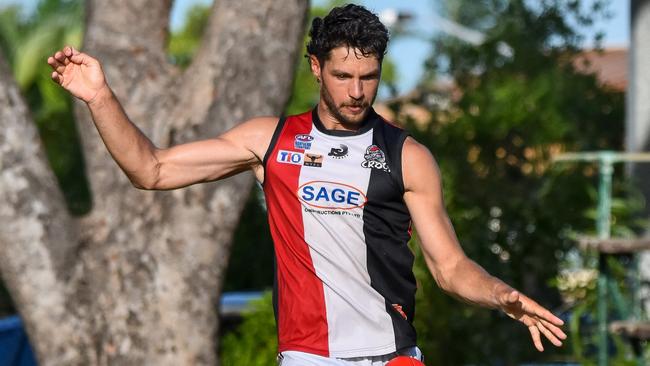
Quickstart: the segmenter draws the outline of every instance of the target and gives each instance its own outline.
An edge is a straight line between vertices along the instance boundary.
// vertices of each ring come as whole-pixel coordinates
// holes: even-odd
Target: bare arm
[[[236,127],[217,138],[180,145],[166,149],[159,149],[130,121],[119,102],[106,83],[101,66],[97,60],[70,47],[67,47],[48,58],[48,63],[53,68],[52,79],[74,95],[87,103],[98,131],[111,155],[136,187],[146,189],[173,189],[200,182],[216,180],[252,168],[260,180],[263,175],[261,171],[261,157],[270,140],[277,119],[270,117],[253,119]]]
[[[427,149],[409,137],[404,145],[402,158],[405,189],[404,197],[420,239],[421,246],[427,266],[438,284],[443,290],[467,302],[490,308],[500,309],[511,317],[520,321],[528,327],[537,350],[543,351],[540,333],[545,335],[555,346],[562,346],[561,340],[567,338],[559,327],[564,323],[549,311],[495,277],[490,275],[481,267],[465,255],[459,243],[444,206],[439,169],[433,157]]]

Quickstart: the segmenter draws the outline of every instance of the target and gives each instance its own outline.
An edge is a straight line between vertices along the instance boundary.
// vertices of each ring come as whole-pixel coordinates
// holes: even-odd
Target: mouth
[[[346,109],[354,114],[358,114],[364,111],[366,107],[362,105],[349,105],[345,106]]]

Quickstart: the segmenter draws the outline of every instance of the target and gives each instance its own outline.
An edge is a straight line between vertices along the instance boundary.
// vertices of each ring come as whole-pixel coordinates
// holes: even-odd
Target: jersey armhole
[[[264,179],[262,187],[266,181],[267,169],[267,162],[275,147],[283,129],[286,121],[286,117],[281,117],[278,122],[273,134],[270,142],[266,152],[262,161],[262,166],[264,170]]]

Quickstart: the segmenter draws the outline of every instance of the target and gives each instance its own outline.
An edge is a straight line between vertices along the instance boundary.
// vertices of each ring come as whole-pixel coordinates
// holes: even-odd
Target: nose
[[[364,94],[363,89],[363,85],[361,80],[352,80],[350,85],[349,92],[348,92],[350,97],[355,100],[359,100],[363,98]]]

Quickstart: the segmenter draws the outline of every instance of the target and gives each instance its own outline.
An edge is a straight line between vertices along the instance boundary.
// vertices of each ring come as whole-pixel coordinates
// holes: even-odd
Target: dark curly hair
[[[340,46],[345,46],[358,49],[364,57],[375,55],[381,63],[385,54],[389,36],[387,28],[382,24],[377,15],[362,6],[351,4],[343,6],[333,8],[328,15],[323,18],[317,17],[313,20],[309,34],[310,40],[306,47],[308,55],[314,55],[322,65],[324,61],[328,59],[331,50]]]

